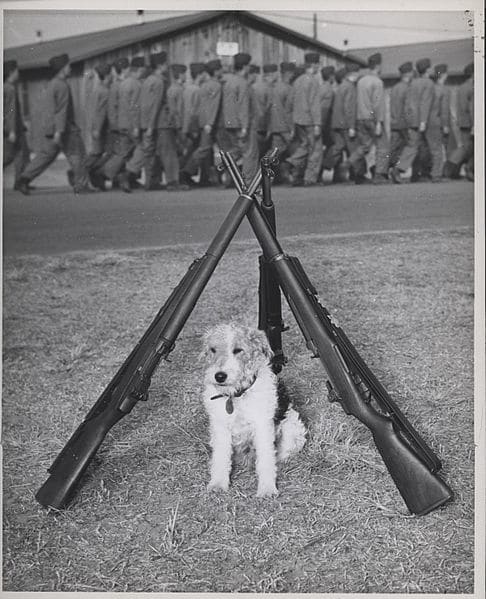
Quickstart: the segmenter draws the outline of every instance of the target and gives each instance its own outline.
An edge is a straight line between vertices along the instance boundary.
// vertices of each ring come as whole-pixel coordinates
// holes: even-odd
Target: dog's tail
[[[307,430],[297,411],[290,406],[279,426],[280,430],[277,446],[277,457],[278,461],[285,461],[300,451],[303,447],[306,441]]]

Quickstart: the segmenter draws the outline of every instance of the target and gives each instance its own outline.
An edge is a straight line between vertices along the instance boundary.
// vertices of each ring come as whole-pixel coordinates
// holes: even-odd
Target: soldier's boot
[[[121,189],[126,193],[131,193],[132,190],[130,184],[129,178],[129,174],[126,172],[121,172],[123,173],[119,173],[116,177],[116,180],[120,189]]]
[[[25,195],[29,195],[30,194],[29,187],[29,180],[23,177],[20,177],[17,184],[17,190],[21,192],[21,193]]]

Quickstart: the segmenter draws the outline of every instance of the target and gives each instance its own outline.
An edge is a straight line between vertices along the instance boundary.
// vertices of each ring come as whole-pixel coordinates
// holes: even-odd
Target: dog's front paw
[[[275,485],[276,484],[260,484],[258,487],[256,496],[259,497],[268,497],[277,496],[278,494],[278,490]]]
[[[221,480],[213,480],[211,479],[207,486],[207,490],[210,491],[228,491],[229,485],[229,481]]]

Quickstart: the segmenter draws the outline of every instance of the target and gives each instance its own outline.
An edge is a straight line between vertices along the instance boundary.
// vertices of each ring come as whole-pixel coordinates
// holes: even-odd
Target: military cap
[[[208,61],[205,66],[207,71],[211,73],[214,73],[214,71],[222,69],[222,64],[220,59],[215,59]]]
[[[295,67],[293,79],[294,80],[296,79],[306,72],[306,66],[304,65],[299,65]]]
[[[328,80],[330,76],[334,74],[335,72],[335,67],[333,66],[326,66],[321,69],[321,73],[322,77],[324,80]]]
[[[204,63],[191,63],[189,66],[190,72],[193,79],[198,75],[204,72],[205,71],[205,67]]]
[[[374,68],[376,66],[381,64],[382,62],[382,57],[381,53],[376,53],[368,57],[368,65],[370,68]]]
[[[469,63],[464,69],[464,75],[466,75],[468,77],[474,74],[474,63]]]
[[[339,84],[343,80],[346,74],[346,68],[341,68],[335,72],[335,79]]]
[[[431,65],[431,62],[429,58],[425,58],[417,60],[416,64],[416,68],[419,74],[423,74]]]
[[[280,63],[280,70],[282,73],[285,72],[291,72],[295,71],[296,67],[295,63],[289,62],[284,62]]]
[[[434,65],[434,72],[437,77],[447,72],[448,68],[448,66],[449,65],[445,64]]]
[[[261,70],[260,66],[254,64],[250,64],[249,69],[249,73],[258,73],[258,75],[261,71]]]
[[[241,68],[247,65],[251,62],[251,55],[250,55],[246,53],[239,53],[235,55],[234,55],[233,59],[235,68]]]
[[[306,53],[304,56],[304,60],[306,64],[312,64],[319,63],[320,59],[320,57],[319,53],[313,52],[309,52],[311,53]]]
[[[102,63],[100,64],[95,66],[94,70],[95,70],[100,78],[101,79],[103,79],[110,74],[111,70],[111,66],[107,63]]]
[[[69,63],[69,57],[67,54],[63,54],[51,58],[48,62],[51,69],[57,73],[58,72],[66,65]]]
[[[15,60],[8,60],[3,63],[3,75],[4,79],[8,78],[12,72],[14,72],[18,67],[17,61]]]
[[[263,65],[263,72],[266,73],[273,73],[278,71],[278,65],[276,64],[267,64]]]
[[[142,56],[135,56],[137,57],[133,57],[130,63],[130,66],[134,68],[138,68],[146,66],[145,65],[145,58]]]
[[[180,64],[171,64],[170,67],[173,76],[177,77],[181,74],[186,72],[188,70],[187,69],[186,65]]]
[[[398,71],[402,74],[408,73],[413,71],[413,66],[412,62],[408,61],[399,66]]]
[[[360,68],[360,66],[356,63],[350,62],[348,63],[347,63],[345,67],[346,73],[354,72],[358,72]]]
[[[152,68],[156,68],[158,65],[162,65],[166,63],[167,59],[167,53],[164,51],[150,55],[150,64]]]
[[[124,57],[121,57],[116,60],[113,65],[117,73],[121,73],[121,71],[127,68],[130,64],[128,58]]]

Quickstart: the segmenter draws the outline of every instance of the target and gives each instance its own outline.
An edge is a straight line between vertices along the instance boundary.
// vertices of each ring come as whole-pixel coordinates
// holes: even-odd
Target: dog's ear
[[[269,360],[271,360],[274,354],[269,344],[266,334],[258,329],[250,328],[248,331],[249,338],[251,343],[260,350],[263,355]]]

